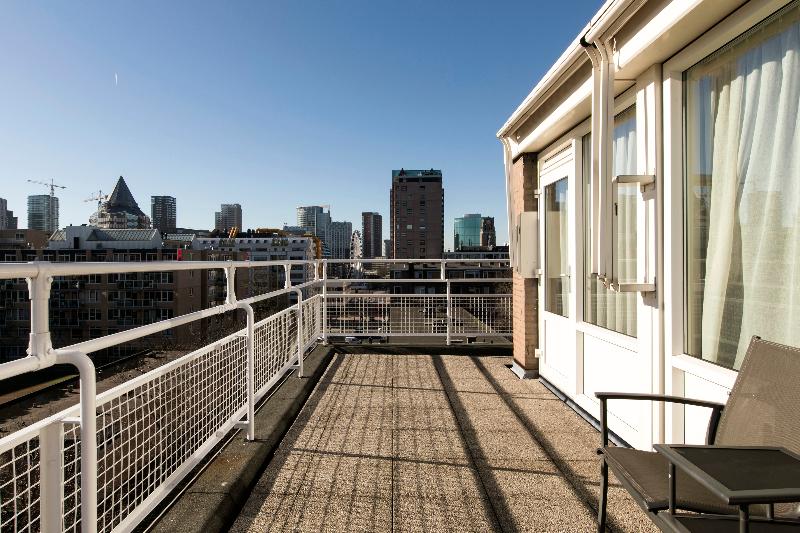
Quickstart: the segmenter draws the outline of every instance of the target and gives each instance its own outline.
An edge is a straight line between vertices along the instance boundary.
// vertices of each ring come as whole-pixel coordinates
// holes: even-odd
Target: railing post
[[[61,420],[45,426],[41,431],[39,436],[40,458],[40,500],[41,532],[46,533],[61,533],[63,526],[63,510],[64,490],[63,457],[64,429]]]
[[[46,366],[54,364],[49,326],[49,302],[53,278],[45,271],[40,270],[39,276],[27,279],[30,304],[30,319],[31,329],[29,340],[28,355],[35,356]]]
[[[446,280],[446,262],[443,258],[440,263],[440,279],[442,280]]]
[[[305,377],[303,360],[304,358],[303,333],[303,309],[302,311],[303,298],[302,289],[295,289],[295,293],[297,294],[297,310],[296,314],[297,320],[297,336],[298,354],[297,352],[299,372],[298,377]]]
[[[451,343],[451,316],[452,312],[451,297],[451,284],[448,279],[446,282],[446,344],[449,346]]]
[[[226,303],[231,304],[236,303],[235,282],[235,275],[236,267],[226,267],[224,270],[226,278]]]
[[[322,339],[324,344],[327,344],[327,311],[328,307],[327,300],[327,283],[328,277],[327,260],[323,258],[322,263],[322,333]]]
[[[247,417],[246,424],[247,440],[252,442],[255,438],[255,428],[254,424],[255,418],[255,364],[254,341],[254,312],[252,306],[246,303],[239,303],[239,307],[245,311],[247,315],[246,337],[247,339],[247,370],[246,381],[247,403]]]
[[[291,279],[291,265],[289,264],[284,264],[285,276],[285,281],[284,288],[289,289],[287,288],[291,288],[292,284]]]
[[[93,362],[84,352],[57,352],[57,362],[72,364],[78,369],[80,382],[80,405],[81,463],[80,486],[81,520],[81,533],[97,533],[97,454],[96,413],[96,383],[95,368]]]

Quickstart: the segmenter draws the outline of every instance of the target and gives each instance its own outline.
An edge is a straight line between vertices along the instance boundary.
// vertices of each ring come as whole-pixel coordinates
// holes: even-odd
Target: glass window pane
[[[545,255],[546,261],[545,310],[565,317],[569,317],[569,298],[570,288],[568,238],[568,179],[565,177],[545,187]]]
[[[796,1],[688,70],[685,75],[686,190],[686,352],[730,368],[739,369],[752,335],[796,346],[800,343],[800,142],[800,14]]]
[[[617,231],[615,259],[617,280],[621,282],[636,282],[637,232],[637,201],[640,194],[638,185],[620,185],[618,189],[618,196],[614,200],[614,211],[617,218]],[[635,108],[631,107],[616,117],[615,122],[613,146],[613,175],[637,174],[636,147],[636,125]]]
[[[591,166],[591,134],[583,137],[584,158],[584,178],[585,268],[587,274],[584,307],[584,321],[608,329],[631,336],[637,336],[637,301],[635,293],[622,293],[611,291],[591,273]],[[619,282],[630,282],[636,280],[637,204],[638,187],[619,187],[615,205],[617,220],[617,228],[615,257],[617,264],[617,274]],[[631,107],[615,117],[615,123],[613,145],[613,164],[612,173],[616,175],[637,173],[636,149],[636,126],[635,107]]]

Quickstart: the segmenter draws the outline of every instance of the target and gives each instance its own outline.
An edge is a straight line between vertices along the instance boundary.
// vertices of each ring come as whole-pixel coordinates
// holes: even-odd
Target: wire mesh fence
[[[97,531],[129,530],[187,473],[242,419],[246,411],[246,376],[247,342],[246,331],[242,330],[102,394],[97,399],[98,468]],[[40,494],[41,456],[39,443],[41,430],[51,424],[62,424],[63,434],[59,457],[62,494],[61,530],[81,531],[81,439],[77,408],[71,408],[0,440],[0,531],[41,532],[42,507]],[[255,387],[261,397],[268,391],[268,384],[288,369],[298,356],[297,333],[297,305],[254,324]],[[303,301],[303,341],[306,348],[320,336],[321,296]]]
[[[359,293],[347,294],[337,293],[327,295],[327,331],[329,335],[376,336],[447,336],[449,324],[450,334],[493,336],[509,336],[512,330],[511,306],[512,302],[511,295],[486,294],[465,296],[440,294],[427,295],[371,294]]]

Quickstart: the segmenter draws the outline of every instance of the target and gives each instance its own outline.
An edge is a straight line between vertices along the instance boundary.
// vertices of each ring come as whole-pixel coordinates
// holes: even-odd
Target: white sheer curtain
[[[793,345],[800,345],[800,113],[800,24],[795,20],[764,36],[758,34],[723,52],[714,61],[695,67],[700,75],[688,75],[695,84],[690,97],[707,100],[689,106],[689,110],[702,110],[713,125],[713,132],[699,132],[699,136],[713,135],[711,155],[705,147],[695,147],[698,159],[711,158],[711,180],[704,285],[702,292],[701,341],[703,358],[738,369],[752,335]],[[701,161],[696,167],[709,166]]]
[[[636,295],[632,293],[617,293],[606,289],[603,283],[592,277],[587,282],[586,321],[605,328],[632,336],[636,336]],[[636,275],[636,196],[638,189],[634,187],[622,187],[617,201],[618,219],[615,259],[617,263],[619,281],[633,281]],[[616,117],[612,150],[613,154],[612,165],[614,174],[636,174],[636,131],[635,108],[631,107]],[[587,266],[591,263],[587,257]]]

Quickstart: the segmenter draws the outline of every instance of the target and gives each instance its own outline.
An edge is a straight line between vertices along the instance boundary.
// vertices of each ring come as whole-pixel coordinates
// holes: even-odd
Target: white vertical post
[[[446,284],[446,344],[449,346],[451,343],[451,283],[447,279]]]
[[[31,329],[29,340],[28,355],[35,356],[48,365],[53,364],[52,355],[52,347],[49,329],[49,300],[53,278],[45,271],[41,271],[37,277],[27,279],[30,301]]]
[[[46,533],[62,532],[63,520],[64,479],[63,470],[63,448],[64,436],[63,425],[61,421],[57,421],[46,426],[40,431],[39,439],[40,447],[40,496],[41,532]]]
[[[246,335],[247,339],[247,372],[246,381],[247,403],[247,440],[252,441],[255,439],[255,429],[254,425],[255,411],[255,384],[254,323],[254,312],[251,304],[239,304],[240,308],[246,311],[247,317]]]
[[[303,327],[303,314],[302,310],[303,298],[302,289],[295,289],[297,296],[297,309],[296,313],[297,325],[297,346],[298,354],[297,352],[299,370],[298,377],[305,377],[304,370],[304,364]]]
[[[322,333],[322,337],[323,343],[327,344],[327,311],[328,307],[327,296],[327,272],[328,274],[327,265],[327,260],[323,258],[322,263]]]
[[[235,283],[235,273],[236,267],[227,267],[224,269],[226,280],[226,303],[232,304],[236,302]]]
[[[292,286],[291,279],[291,265],[289,264],[284,264],[285,276],[285,281],[284,288],[289,288]]]
[[[79,371],[80,381],[80,399],[81,467],[80,481],[81,485],[80,495],[81,503],[81,533],[96,533],[97,529],[97,445],[96,422],[96,380],[94,364],[88,356],[81,352],[62,352],[57,354],[57,362],[73,364]]]
[[[440,265],[440,279],[445,281],[446,277],[446,261],[442,258]]]

